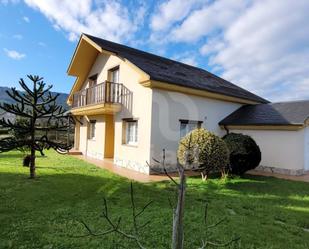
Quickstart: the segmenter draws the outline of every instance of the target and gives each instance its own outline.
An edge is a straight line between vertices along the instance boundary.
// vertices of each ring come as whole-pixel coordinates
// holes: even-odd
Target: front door
[[[105,115],[105,131],[104,154],[104,158],[113,158],[114,156],[114,116],[112,115]]]

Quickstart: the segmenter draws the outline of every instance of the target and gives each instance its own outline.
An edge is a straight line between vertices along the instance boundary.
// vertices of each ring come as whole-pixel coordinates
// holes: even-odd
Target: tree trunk
[[[203,181],[207,181],[208,175],[209,173],[205,171],[206,172],[201,172],[201,176]]]
[[[36,175],[35,168],[35,149],[32,148],[31,150],[30,165],[30,179],[35,179]]]
[[[180,169],[179,171],[180,183],[178,187],[178,197],[176,209],[174,210],[173,219],[173,224],[172,245],[172,249],[183,249],[184,235],[184,226],[183,222],[184,212],[185,194],[186,186],[186,177],[184,173],[184,169]]]

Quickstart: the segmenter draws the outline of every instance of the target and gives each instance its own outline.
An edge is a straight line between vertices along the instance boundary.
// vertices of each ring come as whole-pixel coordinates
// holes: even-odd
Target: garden
[[[39,177],[35,180],[28,180],[29,169],[21,166],[23,154],[16,151],[0,154],[0,248],[136,248],[134,243],[116,234],[112,234],[104,236],[82,236],[88,233],[80,221],[87,223],[91,229],[97,232],[108,230],[108,224],[102,216],[103,204],[103,198],[107,199],[110,210],[110,214],[115,220],[121,215],[123,229],[128,231],[132,230],[130,195],[130,181],[71,156],[61,155],[51,150],[45,153],[46,157],[37,156],[37,171]],[[291,181],[267,177],[246,175],[227,179],[209,178],[206,182],[201,181],[200,177],[190,177],[187,181],[187,191],[185,207],[185,248],[199,248],[205,236],[204,213],[204,202],[208,203],[208,213],[209,225],[224,219],[222,223],[209,231],[207,236],[215,240],[228,240],[236,236],[241,238],[228,248],[295,248],[304,249],[309,247],[309,190],[308,183]],[[172,210],[169,203],[169,198],[173,198],[175,194],[174,187],[170,180],[162,182],[143,184],[134,181],[135,204],[140,209],[149,201],[154,201],[140,217],[139,223],[151,221],[142,231],[141,238],[147,248],[169,248],[172,230]]]

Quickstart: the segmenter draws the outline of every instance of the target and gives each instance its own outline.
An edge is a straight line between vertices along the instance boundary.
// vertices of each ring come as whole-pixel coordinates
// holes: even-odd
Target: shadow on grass
[[[14,240],[14,247],[35,248],[52,245],[56,248],[114,248],[114,241],[120,241],[118,237],[113,235],[101,238],[72,239],[71,235],[80,235],[85,233],[84,228],[76,220],[84,220],[95,230],[105,230],[108,226],[100,217],[104,197],[106,197],[113,217],[123,217],[122,224],[126,230],[130,229],[131,206],[129,197],[130,181],[124,178],[113,175],[104,170],[84,167],[84,174],[78,173],[44,174],[39,172],[37,181],[27,180],[27,174],[16,174],[4,172],[0,174],[0,206],[1,220],[0,237],[5,234],[5,244],[10,240]],[[251,176],[245,178],[224,180],[220,181],[211,179],[205,183],[196,177],[188,179],[188,193],[186,197],[186,234],[191,234],[186,239],[186,248],[197,248],[203,235],[202,223],[203,217],[203,205],[205,201],[209,202],[210,222],[215,222],[223,217],[227,217],[227,223],[213,231],[215,237],[226,239],[231,238],[235,233],[241,237],[243,248],[250,248],[253,244],[255,248],[292,248],[296,243],[301,248],[307,248],[309,240],[303,238],[306,234],[300,229],[309,225],[308,200],[308,183],[294,182],[264,177]],[[155,201],[149,209],[140,219],[141,223],[152,221],[143,236],[150,247],[168,248],[170,241],[172,213],[167,197],[174,197],[174,185],[169,182],[144,184],[134,183],[136,206],[141,207],[150,200]],[[123,244],[130,248],[135,248],[127,241]],[[56,167],[38,167],[42,169],[59,169]],[[291,199],[290,195],[296,196],[298,199]],[[272,233],[272,238],[268,238],[268,233]]]
[[[19,152],[13,152],[11,153],[1,153],[0,156],[0,160],[3,159],[10,159],[12,158],[17,159],[21,159],[23,158],[23,154],[22,154]]]

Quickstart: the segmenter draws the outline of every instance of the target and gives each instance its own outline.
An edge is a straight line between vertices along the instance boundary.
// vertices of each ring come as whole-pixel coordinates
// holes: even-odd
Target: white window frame
[[[203,127],[202,126],[203,121],[189,120],[184,120],[180,119],[180,138],[184,137],[185,136],[193,130],[199,128]]]
[[[124,144],[128,145],[137,146],[138,142],[138,122],[139,121],[131,119],[133,120],[125,120],[125,129]]]
[[[113,83],[119,83],[119,77],[120,73],[119,66],[115,66],[117,67],[114,67],[108,70],[109,77],[109,81],[111,81]]]
[[[98,74],[97,74],[90,76],[88,79],[88,86],[89,88],[93,87],[97,85],[97,80]]]

